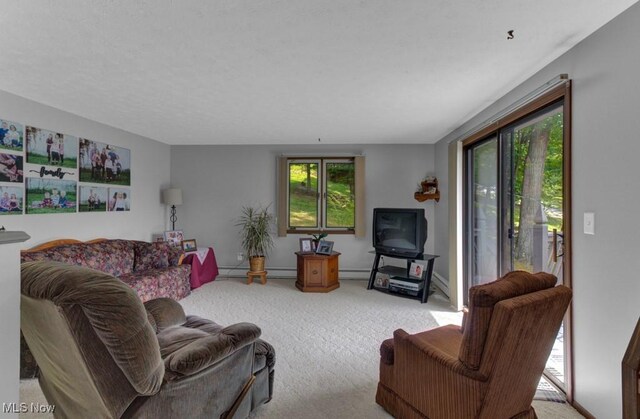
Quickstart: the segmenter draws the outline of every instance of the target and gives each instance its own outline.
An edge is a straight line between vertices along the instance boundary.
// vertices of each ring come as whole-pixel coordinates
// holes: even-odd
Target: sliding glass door
[[[544,271],[556,275],[559,283],[569,285],[565,280],[565,244],[569,237],[564,230],[569,225],[565,216],[568,205],[567,155],[565,100],[559,99],[500,127],[486,136],[465,146],[465,167],[466,171],[465,190],[466,213],[465,230],[466,237],[465,266],[465,303],[468,302],[468,287],[489,282],[513,270],[536,272]],[[558,386],[566,391],[568,372],[566,336],[567,321],[561,329],[548,362],[545,375]]]
[[[531,272],[548,272],[558,276],[558,284],[563,284],[564,230],[563,133],[563,104],[559,103],[546,108],[524,121],[505,128],[503,133],[505,148],[511,166],[505,179],[505,203],[510,207],[504,222],[506,235],[503,239],[505,256],[511,259],[509,264],[504,266],[510,270],[523,270]],[[565,352],[564,327],[561,327],[546,366],[547,376],[557,385],[564,389],[565,379]]]
[[[475,144],[468,150],[467,169],[470,178],[468,182],[467,197],[469,204],[467,214],[468,235],[467,282],[465,290],[472,286],[494,281],[499,275],[498,261],[499,253],[498,247],[499,245],[498,212],[500,208],[498,204],[498,142],[495,136]],[[465,304],[467,299],[465,295]]]

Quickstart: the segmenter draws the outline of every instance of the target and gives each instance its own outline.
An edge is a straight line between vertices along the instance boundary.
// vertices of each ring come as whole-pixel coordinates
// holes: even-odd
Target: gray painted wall
[[[170,146],[89,120],[4,92],[0,91],[0,117],[6,119],[108,143],[130,149],[132,158],[132,211],[124,213],[91,213],[3,216],[0,221],[9,230],[24,230],[31,236],[30,240],[17,246],[4,246],[0,249],[1,261],[0,287],[3,291],[0,307],[0,315],[2,327],[0,336],[14,337],[2,340],[0,362],[0,402],[17,402],[18,387],[19,307],[19,263],[18,250],[32,247],[43,242],[60,238],[91,239],[99,237],[150,240],[152,233],[164,231],[167,218],[165,206],[160,203],[160,191],[170,183]]]
[[[369,230],[365,239],[357,239],[350,235],[330,235],[328,239],[335,242],[334,250],[341,252],[340,267],[342,277],[360,276],[364,273],[345,272],[349,270],[369,271],[373,257],[366,252],[372,250],[371,235],[372,211],[374,207],[398,207],[425,208],[429,226],[429,237],[424,251],[431,253],[434,248],[434,233],[437,229],[434,222],[434,201],[419,203],[412,198],[418,183],[425,175],[434,175],[434,145],[364,145],[344,146],[324,145],[319,146],[173,146],[171,154],[171,176],[172,186],[183,188],[184,204],[178,208],[178,222],[176,228],[184,229],[185,237],[197,239],[198,246],[213,244],[219,265],[230,267],[238,264],[236,256],[241,251],[237,228],[234,223],[243,205],[272,204],[275,214],[276,192],[276,171],[277,157],[282,154],[329,155],[337,153],[362,154],[366,156],[366,224]],[[308,235],[289,235],[283,238],[276,237],[276,249],[267,261],[267,269],[289,269],[290,275],[295,276],[295,252],[299,247],[298,239]],[[247,270],[243,268],[231,274],[242,274]]]
[[[640,313],[640,293],[638,245],[640,230],[636,217],[640,206],[640,196],[637,192],[640,121],[637,110],[640,99],[640,57],[635,47],[640,35],[640,4],[636,4],[585,40],[437,144],[435,155],[439,156],[447,143],[560,73],[568,73],[573,82],[573,152],[572,156],[573,208],[573,278],[575,400],[597,417],[621,417],[621,393],[620,362]],[[583,235],[583,212],[595,212],[596,235]],[[436,223],[447,223],[447,202],[436,208]],[[448,247],[448,239],[440,236],[435,248],[436,253],[444,253]],[[436,167],[438,178],[443,179],[447,174],[447,169],[439,165],[447,160],[438,158]]]
[[[2,320],[0,324],[0,336],[4,337],[0,346],[0,372],[0,403],[6,403],[19,402],[19,333],[20,313],[19,308],[20,280],[19,250],[24,243],[13,243],[0,246],[0,290],[0,316]],[[17,413],[11,417],[18,417]]]

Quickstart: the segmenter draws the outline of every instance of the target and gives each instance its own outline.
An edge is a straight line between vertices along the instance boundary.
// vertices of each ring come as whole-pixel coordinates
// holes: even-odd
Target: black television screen
[[[396,208],[375,208],[373,220],[373,245],[377,252],[392,255],[397,255],[407,257],[420,257],[424,252],[424,247],[427,237],[427,223],[425,216],[424,209],[408,208],[410,209]]]

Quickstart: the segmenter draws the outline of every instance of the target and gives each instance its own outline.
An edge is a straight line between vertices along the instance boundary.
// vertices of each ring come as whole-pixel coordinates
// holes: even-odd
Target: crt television
[[[395,255],[403,257],[421,257],[424,252],[424,247],[427,237],[427,221],[425,217],[424,209],[412,208],[375,208],[373,216],[373,245],[377,252],[392,256]]]

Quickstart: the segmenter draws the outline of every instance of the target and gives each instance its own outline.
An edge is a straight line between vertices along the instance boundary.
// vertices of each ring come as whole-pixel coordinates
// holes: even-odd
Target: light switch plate
[[[592,212],[585,212],[584,215],[584,234],[596,235],[595,234],[595,214]]]

